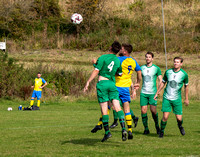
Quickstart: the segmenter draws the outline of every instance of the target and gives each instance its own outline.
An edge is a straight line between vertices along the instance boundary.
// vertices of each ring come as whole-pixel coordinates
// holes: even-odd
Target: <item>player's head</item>
[[[40,78],[42,74],[39,72],[37,74],[38,79],[39,78]]]
[[[122,49],[123,47],[124,51],[127,51],[130,55],[133,49],[132,45],[130,44],[122,44]]]
[[[183,63],[183,58],[179,57],[175,57],[174,60],[175,61],[176,60],[180,60],[181,63]]]
[[[146,63],[148,64],[152,62],[154,57],[154,54],[152,52],[148,51],[145,55]]]
[[[174,60],[174,68],[179,69],[177,68],[181,68],[183,62],[183,58],[179,57],[175,57]]]
[[[121,45],[118,41],[114,41],[109,50],[110,51],[116,54],[121,50]]]
[[[120,51],[119,56],[121,56],[130,55],[133,49],[133,48],[131,44],[127,44],[123,43],[122,46],[121,50]]]

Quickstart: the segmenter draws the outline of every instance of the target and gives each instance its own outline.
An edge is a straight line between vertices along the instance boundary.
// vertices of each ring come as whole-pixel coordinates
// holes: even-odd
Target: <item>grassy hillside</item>
[[[74,49],[104,50],[115,40],[131,43],[134,47],[134,51],[144,51],[149,50],[154,51],[163,52],[162,12],[161,11],[161,1],[149,0],[129,0],[125,1],[121,0],[112,0],[108,1],[104,0],[87,0],[83,1],[73,0],[32,0],[28,1],[22,0],[11,0],[7,2],[0,0],[0,1],[5,7],[0,9],[0,36],[1,40],[7,37],[8,45],[8,50],[10,53],[23,50],[53,49],[57,48]],[[170,52],[199,53],[200,49],[200,20],[199,16],[200,12],[200,4],[199,0],[190,0],[186,1],[178,0],[164,0],[165,21],[166,31],[167,51]],[[70,20],[71,15],[75,12],[77,12],[83,15],[84,21],[79,25],[73,25]]]

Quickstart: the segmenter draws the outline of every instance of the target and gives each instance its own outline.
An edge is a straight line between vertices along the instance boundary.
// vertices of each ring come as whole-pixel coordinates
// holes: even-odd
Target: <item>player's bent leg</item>
[[[102,114],[99,119],[99,121],[97,125],[91,130],[92,133],[96,133],[97,131],[102,129],[102,123],[103,125],[102,120]]]
[[[152,105],[150,105],[150,109],[152,113],[152,117],[153,117],[155,123],[155,127],[158,135],[160,134],[159,122],[158,118],[158,114],[156,108],[156,106]]]
[[[99,121],[97,125],[91,130],[92,133],[96,133],[97,131],[102,129],[102,123],[103,125],[102,120],[102,114],[99,119]],[[108,114],[109,116],[110,109],[109,105],[108,108]]]
[[[184,136],[185,135],[185,131],[183,125],[182,127],[183,122],[182,115],[176,115],[177,120],[177,124],[181,134]]]
[[[144,128],[144,133],[142,134],[146,135],[150,133],[148,126],[148,122],[147,109],[147,105],[143,106],[141,106],[141,112],[142,120]]]
[[[134,127],[137,127],[138,122],[139,118],[140,117],[136,117],[134,114],[134,113],[130,107],[131,118],[132,117],[134,125]]]

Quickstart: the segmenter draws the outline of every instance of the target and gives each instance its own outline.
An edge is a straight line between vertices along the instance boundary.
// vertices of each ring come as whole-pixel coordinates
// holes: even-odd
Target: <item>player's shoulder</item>
[[[166,72],[172,72],[173,70],[173,68],[169,69],[167,69]]]
[[[102,55],[97,59],[105,58],[110,54],[104,54]]]
[[[130,56],[130,57],[133,61],[137,62],[136,59]]]
[[[165,72],[165,74],[169,74],[174,72],[172,67],[171,69],[167,69]]]
[[[145,63],[144,65],[140,66],[142,68],[146,68],[147,67]]]
[[[158,69],[160,69],[160,67],[154,64],[152,64],[152,66]]]
[[[180,71],[186,75],[188,75],[186,71],[181,68]]]

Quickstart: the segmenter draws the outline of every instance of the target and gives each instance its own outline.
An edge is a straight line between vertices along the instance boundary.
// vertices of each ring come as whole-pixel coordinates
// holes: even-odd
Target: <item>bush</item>
[[[34,78],[36,77],[38,72],[42,72],[42,78],[44,78],[48,83],[44,90],[44,93],[46,97],[58,96],[59,95],[68,96],[72,95],[77,97],[81,95],[87,78],[89,78],[88,74],[84,71],[81,69],[77,69],[73,71],[56,70],[47,65],[45,66],[40,65],[36,65],[28,69],[24,69],[22,65],[18,65],[12,58],[8,58],[6,52],[1,52],[0,57],[0,71],[1,69],[0,78],[0,98],[9,96],[9,97],[13,98],[17,97],[21,98],[25,100],[29,97],[31,96],[32,91],[31,86],[34,82]],[[92,87],[94,86],[94,82],[93,82],[91,86]]]

